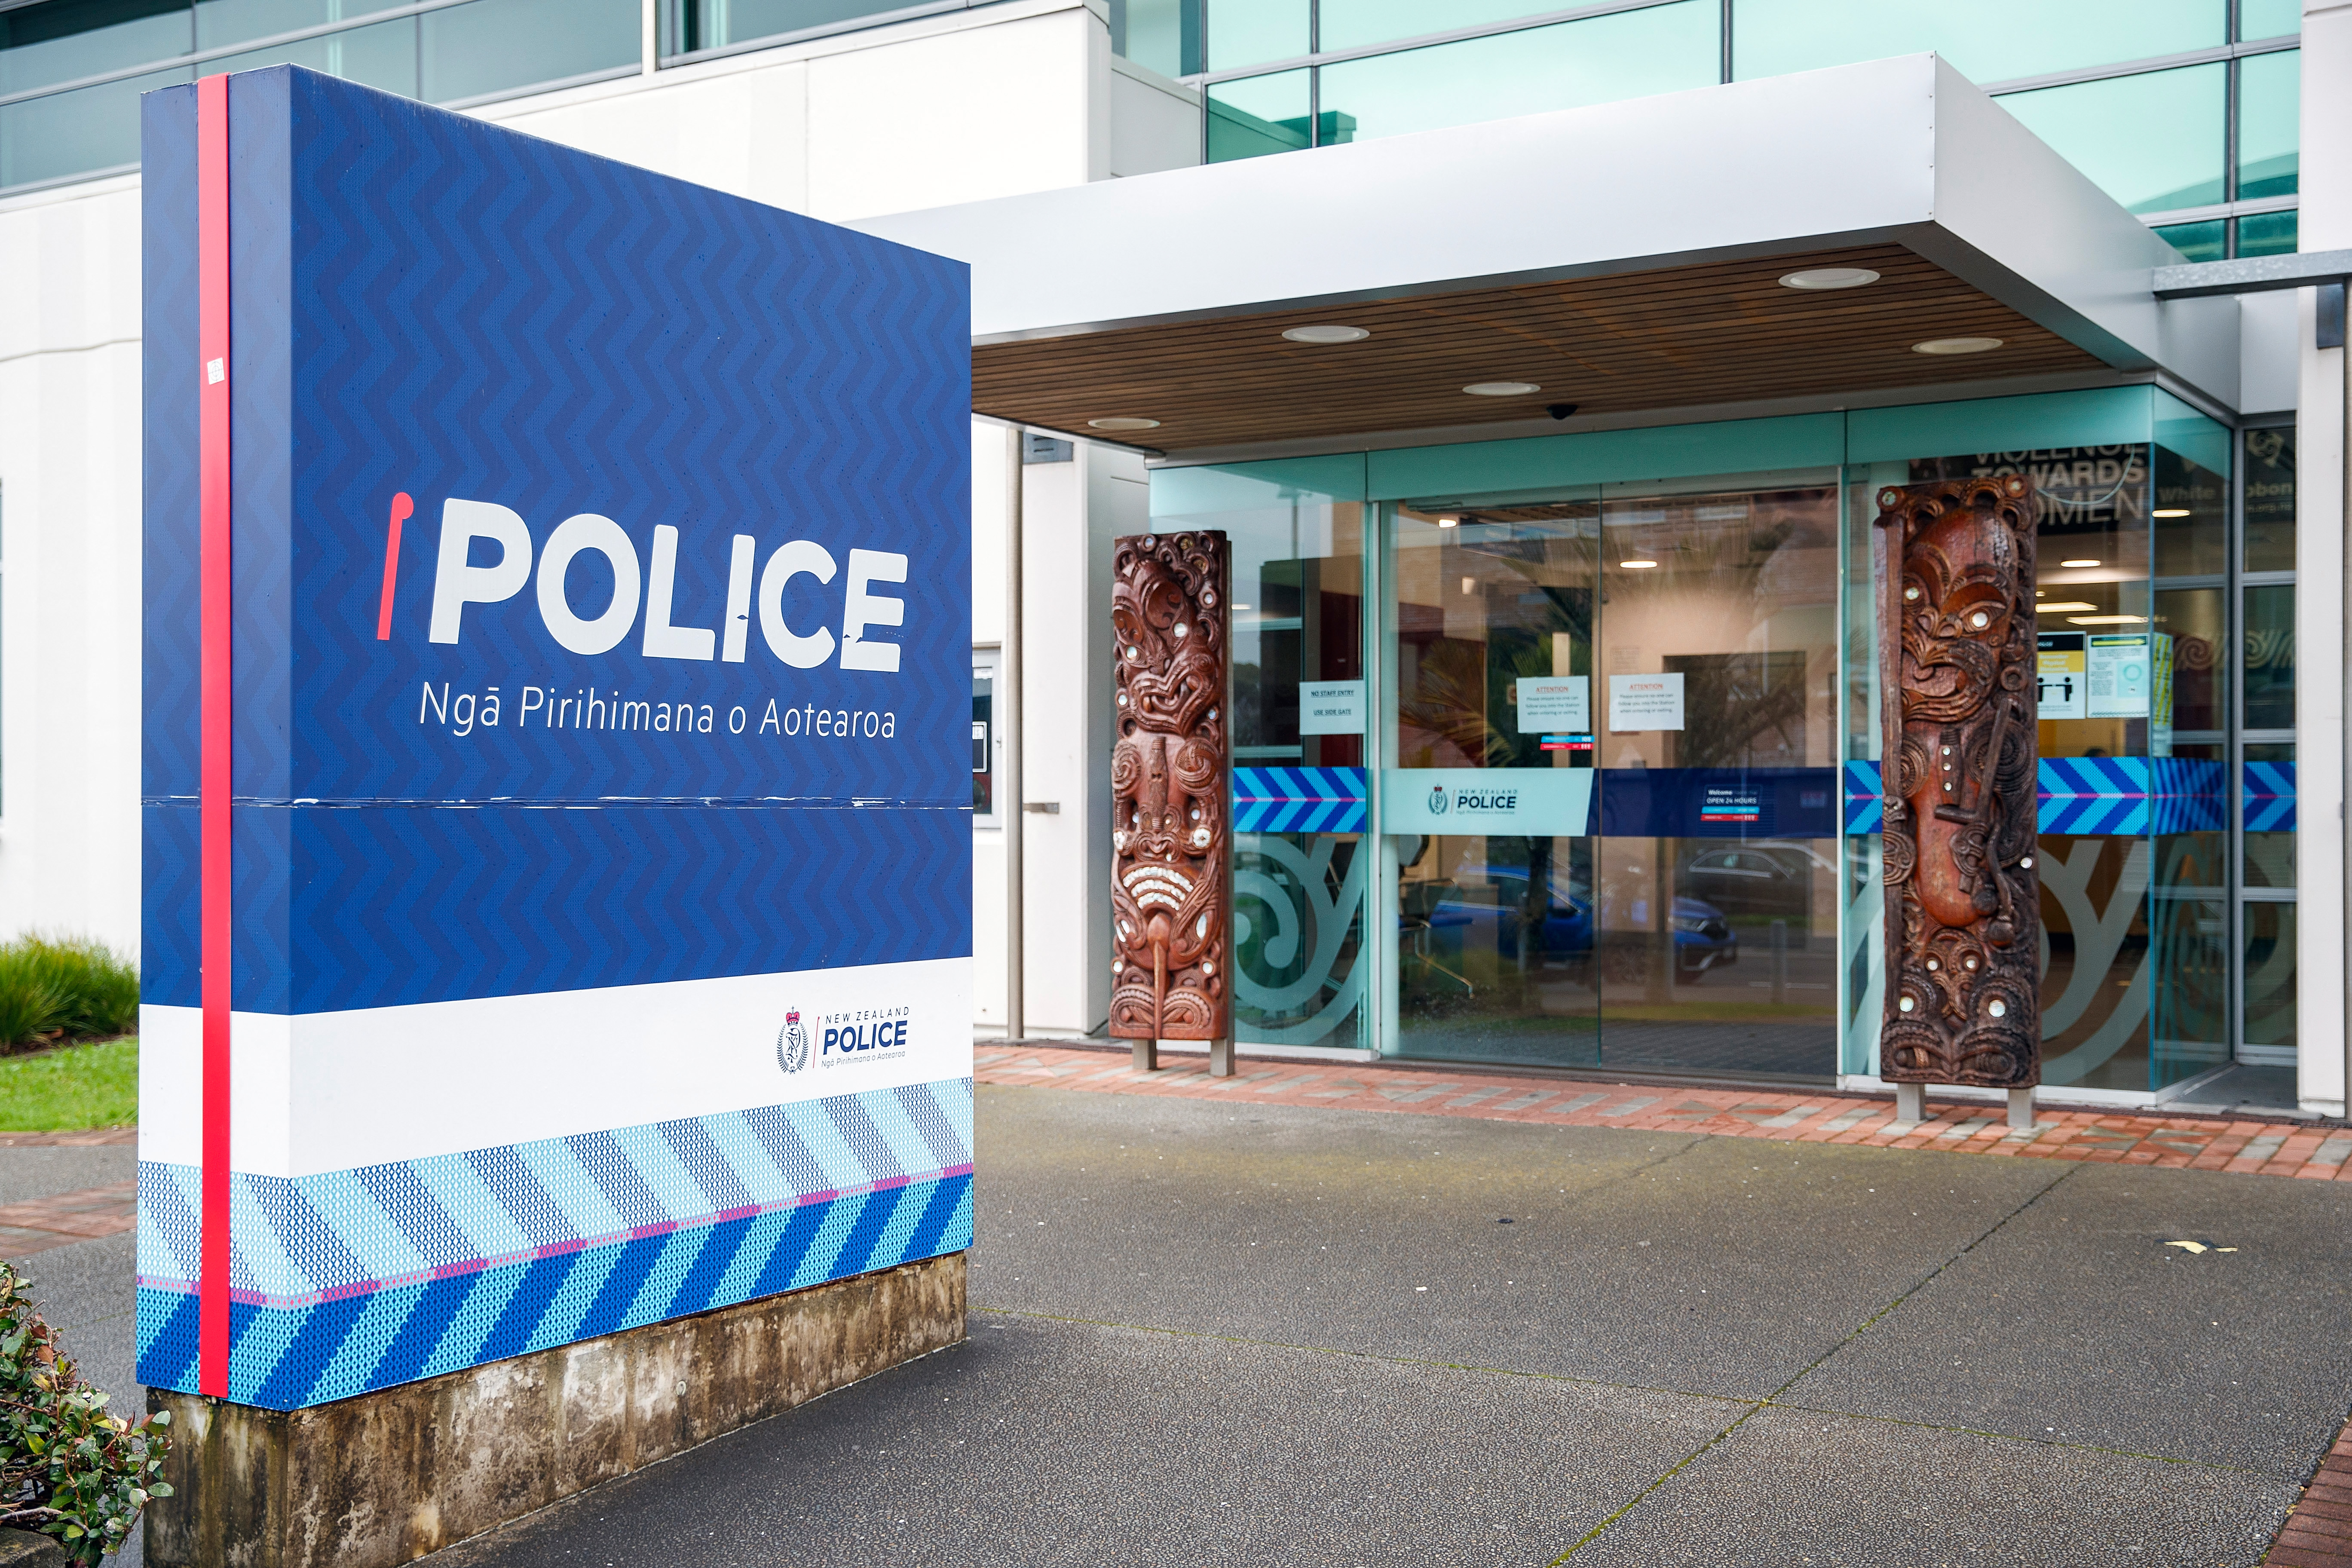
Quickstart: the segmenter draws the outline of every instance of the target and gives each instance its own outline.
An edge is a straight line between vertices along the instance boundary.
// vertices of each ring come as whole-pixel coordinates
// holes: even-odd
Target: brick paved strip
[[[134,1126],[58,1132],[0,1131],[0,1147],[111,1146],[135,1144],[138,1131]]]
[[[2271,1568],[2342,1568],[2352,1563],[2352,1426],[2348,1424],[2322,1462],[2282,1526],[2263,1563]]]
[[[1211,1079],[1203,1058],[1179,1059],[1155,1074],[1139,1074],[1101,1048],[1034,1047],[1013,1050],[982,1047],[974,1056],[979,1082],[1049,1085],[1088,1092],[1140,1092],[1246,1102],[1314,1103],[1332,1108],[1761,1138],[1782,1142],[1836,1142],[2034,1158],[2149,1164],[2315,1179],[2352,1180],[2352,1131],[2225,1118],[2040,1109],[2032,1131],[2011,1131],[2000,1114],[1979,1104],[1934,1106],[1927,1121],[1896,1131],[1888,1100],[1823,1093],[1696,1089],[1645,1094],[1625,1084],[1568,1095],[1559,1082],[1494,1072],[1466,1081],[1456,1068],[1436,1076],[1427,1068],[1374,1063],[1297,1069],[1244,1059],[1241,1077]]]
[[[0,1257],[17,1258],[84,1240],[123,1233],[136,1226],[137,1184],[135,1181],[66,1193],[0,1206]]]

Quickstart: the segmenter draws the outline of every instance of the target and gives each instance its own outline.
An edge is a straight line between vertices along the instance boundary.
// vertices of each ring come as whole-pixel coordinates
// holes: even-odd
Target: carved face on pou
[[[1114,865],[1112,1035],[1120,1037],[1218,1039],[1227,1029],[1228,796],[1223,715],[1225,678],[1224,542],[1222,534],[1184,533],[1119,540],[1113,562],[1113,609],[1117,734],[1112,759]]]
[[[2020,574],[2014,537],[2006,527],[1983,527],[1969,511],[1943,517],[1921,531],[1907,553],[1902,587],[1903,647],[1902,697],[1905,719],[1950,723],[1967,720],[1982,708],[1994,689],[2017,608],[2011,597]]]

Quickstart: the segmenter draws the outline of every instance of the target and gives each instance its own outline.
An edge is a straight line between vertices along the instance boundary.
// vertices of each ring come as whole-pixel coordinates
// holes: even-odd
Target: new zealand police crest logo
[[[1448,800],[1445,789],[1442,784],[1432,787],[1428,801],[1428,808],[1432,815],[1444,815],[1448,809]]]
[[[810,1037],[801,1020],[801,1014],[795,1009],[789,1012],[777,1041],[777,1057],[781,1069],[788,1075],[795,1074],[806,1068],[810,1060]]]

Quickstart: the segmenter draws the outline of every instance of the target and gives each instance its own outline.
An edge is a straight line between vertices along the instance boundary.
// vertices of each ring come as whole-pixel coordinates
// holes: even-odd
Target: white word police
[[[679,533],[674,525],[656,526],[648,583],[633,542],[617,522],[595,513],[579,513],[559,523],[537,552],[536,598],[545,628],[560,646],[580,655],[601,655],[621,645],[635,624],[642,593],[646,610],[640,651],[646,658],[744,661],[754,595],[755,539],[745,534],[732,536],[723,637],[711,628],[673,624],[673,598]],[[844,669],[897,673],[901,648],[893,642],[868,640],[867,628],[903,626],[904,602],[873,591],[873,584],[906,583],[908,557],[894,552],[850,549],[838,641],[827,626],[799,633],[786,623],[782,597],[792,578],[804,574],[829,585],[839,571],[832,553],[815,542],[793,539],[773,551],[756,574],[759,626],[768,648],[786,666],[814,669],[836,657]],[[500,603],[516,595],[532,578],[534,545],[525,520],[503,505],[452,498],[444,502],[428,637],[431,643],[457,643],[465,605]],[[566,593],[566,574],[575,556],[591,552],[602,554],[610,564],[614,585],[609,605],[592,620],[576,616]],[[496,542],[502,553],[491,566],[467,564],[473,540]]]

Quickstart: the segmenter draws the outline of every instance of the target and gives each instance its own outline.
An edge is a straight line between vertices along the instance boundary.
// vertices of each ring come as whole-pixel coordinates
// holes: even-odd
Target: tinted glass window
[[[2154,212],[2209,205],[2223,200],[2225,65],[2220,63],[2006,95],[1999,102],[2124,205],[2136,212]]]
[[[2076,0],[2056,6],[2041,0],[1738,0],[1733,8],[1735,74],[1741,79],[1933,50],[1975,81],[1988,83],[2179,53],[2226,42],[2226,0]]]

